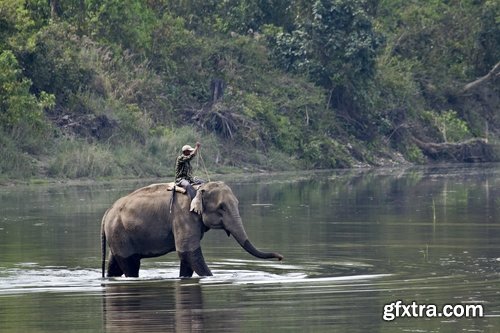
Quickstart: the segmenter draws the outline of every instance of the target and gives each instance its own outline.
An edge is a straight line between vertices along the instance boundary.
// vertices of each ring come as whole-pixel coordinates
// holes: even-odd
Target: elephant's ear
[[[202,198],[203,192],[206,190],[202,189],[199,189],[196,195],[191,202],[190,211],[194,212],[200,215],[203,213],[203,203]]]

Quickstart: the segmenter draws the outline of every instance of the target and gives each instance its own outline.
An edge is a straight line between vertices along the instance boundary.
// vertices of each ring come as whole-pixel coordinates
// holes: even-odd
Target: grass
[[[115,159],[109,148],[100,145],[92,144],[88,144],[80,140],[69,140],[59,145],[57,152],[48,165],[48,174],[50,177],[73,178],[82,178],[87,177],[91,178],[104,176],[113,176],[117,175],[117,168]]]
[[[49,161],[47,175],[50,177],[67,179],[86,178],[157,177],[173,177],[175,160],[184,144],[194,145],[198,141],[202,141],[202,148],[201,152],[205,166],[212,171],[218,168],[218,158],[221,154],[221,146],[215,137],[197,132],[190,127],[170,129],[163,128],[158,130],[149,137],[144,144],[131,140],[119,144],[97,143],[89,143],[80,139],[61,139]],[[195,160],[193,165],[201,171],[203,166],[199,160]]]
[[[0,175],[9,178],[24,178],[32,176],[35,172],[35,166],[33,158],[26,153],[22,152],[20,147],[15,143],[13,139],[3,132],[0,132]]]
[[[2,147],[0,151],[0,184],[8,184],[15,180],[35,184],[41,184],[52,179],[64,180],[75,179],[113,179],[136,178],[163,178],[167,180],[173,179],[175,161],[180,152],[181,147],[186,144],[194,145],[198,141],[202,143],[199,157],[192,162],[196,175],[201,178],[212,178],[212,174],[229,174],[268,171],[289,171],[303,168],[303,162],[295,157],[277,149],[269,149],[265,152],[250,148],[243,150],[228,139],[224,141],[212,134],[197,131],[192,127],[187,126],[178,128],[159,127],[149,134],[145,142],[124,138],[120,141],[116,140],[112,143],[108,141],[98,141],[90,142],[86,139],[60,135],[43,154],[35,155],[20,153],[18,148],[11,138],[0,133],[0,143]]]

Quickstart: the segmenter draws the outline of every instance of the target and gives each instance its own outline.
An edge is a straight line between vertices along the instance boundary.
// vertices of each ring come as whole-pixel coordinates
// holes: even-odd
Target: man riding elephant
[[[107,277],[118,277],[124,274],[128,277],[138,277],[142,258],[156,257],[176,251],[180,260],[180,277],[191,277],[195,271],[198,276],[211,276],[212,273],[204,259],[200,243],[205,233],[210,229],[221,230],[232,236],[245,251],[257,258],[282,260],[284,256],[275,252],[262,252],[253,245],[246,232],[238,208],[238,200],[229,186],[222,182],[209,182],[201,185],[194,200],[198,199],[200,203],[198,212],[194,214],[190,210],[193,200],[182,194],[172,203],[171,199],[175,193],[171,188],[169,183],[153,184],[134,191],[116,201],[104,214],[101,225],[102,271],[102,276],[105,277],[106,245],[110,248]]]
[[[191,199],[195,198],[196,192],[192,185],[198,185],[204,183],[205,181],[193,176],[193,169],[190,162],[195,157],[199,150],[201,145],[198,141],[196,144],[196,148],[193,148],[189,145],[184,145],[182,148],[182,154],[177,157],[175,169],[175,181],[176,185],[180,186],[186,189],[187,192]]]

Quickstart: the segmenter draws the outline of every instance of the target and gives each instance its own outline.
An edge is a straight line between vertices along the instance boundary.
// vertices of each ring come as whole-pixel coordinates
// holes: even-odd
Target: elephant
[[[283,259],[282,254],[271,252],[263,252],[255,248],[246,234],[238,208],[238,201],[229,186],[222,182],[209,182],[201,185],[193,201],[187,194],[177,193],[171,190],[171,184],[167,183],[153,184],[139,189],[117,200],[103,215],[101,226],[102,274],[105,278],[106,243],[110,249],[107,272],[107,277],[116,277],[124,275],[128,277],[139,277],[140,259],[160,256],[176,250],[180,259],[180,278],[191,278],[194,271],[200,277],[213,276],[203,257],[200,242],[205,232],[211,229],[223,229],[237,241],[249,254],[262,259]]]

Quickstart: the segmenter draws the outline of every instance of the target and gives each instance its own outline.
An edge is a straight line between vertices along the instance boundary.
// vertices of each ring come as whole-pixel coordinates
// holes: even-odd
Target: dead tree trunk
[[[477,138],[457,143],[436,143],[424,142],[414,137],[413,139],[416,145],[421,149],[424,154],[434,160],[439,161],[470,162],[487,162],[494,161],[496,158],[492,146],[488,145],[487,139]]]
[[[60,1],[58,0],[49,0],[50,5],[51,9],[51,19],[53,20],[57,20],[61,14],[62,10],[61,8]]]
[[[211,88],[212,104],[214,104],[223,97],[225,86],[225,82],[221,79],[215,78],[211,80]]]

